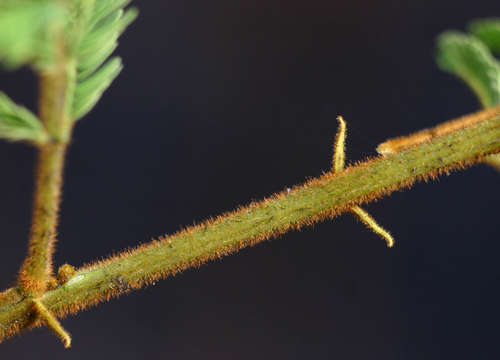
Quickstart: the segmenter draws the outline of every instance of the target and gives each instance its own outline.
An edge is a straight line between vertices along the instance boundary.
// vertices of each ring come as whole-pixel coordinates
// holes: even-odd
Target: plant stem
[[[43,145],[39,150],[36,174],[35,197],[33,209],[32,224],[28,254],[19,273],[19,284],[21,288],[26,294],[34,296],[40,296],[46,290],[46,282],[52,271],[52,256],[54,251],[54,247],[60,200],[63,167],[66,145],[60,143]]]
[[[56,236],[58,216],[60,201],[63,169],[67,144],[70,137],[72,122],[69,116],[75,80],[75,67],[72,61],[67,61],[62,55],[58,63],[40,74],[39,103],[39,109],[40,117],[46,128],[51,138],[51,142],[39,146],[36,169],[36,176],[32,223],[28,253],[20,270],[18,279],[19,285],[23,293],[29,296],[37,297],[42,295],[46,289],[47,280],[52,273],[52,258]]]
[[[486,163],[493,167],[497,170],[500,171],[500,154],[489,155],[485,160],[485,164]]]
[[[337,173],[330,172],[287,191],[282,192],[260,202],[253,203],[234,212],[226,214],[150,243],[79,269],[69,281],[54,290],[48,291],[40,299],[48,310],[57,316],[62,316],[79,311],[85,308],[176,273],[190,267],[197,266],[211,259],[218,258],[243,248],[284,233],[348,211],[354,206],[373,201],[394,191],[406,188],[418,181],[431,179],[455,169],[462,169],[482,160],[487,155],[500,152],[500,117],[499,108],[474,114],[482,121],[466,123],[463,128],[456,128],[440,136],[416,144],[397,153],[368,160]],[[37,324],[31,321],[30,299],[16,299],[0,303],[0,340]],[[321,244],[310,244],[322,252]]]

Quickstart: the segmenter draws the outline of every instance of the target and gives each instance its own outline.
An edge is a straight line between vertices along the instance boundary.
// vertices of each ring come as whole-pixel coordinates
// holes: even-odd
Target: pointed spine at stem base
[[[71,337],[68,332],[64,329],[58,320],[52,314],[43,304],[39,299],[33,299],[33,308],[34,310],[40,318],[46,325],[63,343],[65,348],[69,348],[71,345]]]
[[[343,170],[345,165],[345,151],[346,129],[346,124],[342,116],[336,116],[339,123],[339,126],[334,143],[332,165],[333,170],[335,173],[339,172]]]
[[[386,241],[388,248],[393,247],[394,243],[394,239],[390,233],[379,225],[365,210],[358,206],[352,206],[351,210],[366,226],[379,235]]]

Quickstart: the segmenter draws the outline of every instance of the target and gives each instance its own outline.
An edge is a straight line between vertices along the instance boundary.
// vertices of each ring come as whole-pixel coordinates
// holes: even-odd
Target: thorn
[[[35,311],[40,317],[41,319],[46,325],[56,336],[60,338],[63,343],[65,348],[69,348],[71,345],[71,337],[68,332],[64,329],[60,323],[52,314],[43,304],[39,299],[33,299],[33,307]]]
[[[383,228],[364,210],[358,206],[353,206],[351,209],[352,212],[357,215],[360,220],[369,228],[377,234],[381,236],[386,242],[389,248],[393,247],[394,243],[394,239],[390,233]]]
[[[346,123],[342,116],[337,116],[337,118],[339,125],[334,145],[334,151],[332,169],[334,173],[342,171],[344,169],[345,159],[345,150],[346,128]],[[358,206],[353,206],[350,210],[368,227],[377,234],[381,236],[386,242],[389,248],[394,245],[394,239],[391,234],[380,226],[368,213]]]
[[[344,169],[345,161],[345,150],[346,128],[346,124],[342,116],[336,116],[339,123],[339,127],[336,136],[334,144],[334,151],[332,164],[333,172],[339,172]]]

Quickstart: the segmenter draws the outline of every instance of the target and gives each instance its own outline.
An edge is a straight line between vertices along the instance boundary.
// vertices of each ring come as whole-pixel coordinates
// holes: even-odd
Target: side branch
[[[482,160],[487,155],[500,152],[500,108],[495,111],[477,113],[475,117],[483,117],[481,121],[470,123],[440,136],[436,136],[392,154],[371,159],[347,168],[339,173],[329,172],[320,177],[259,202],[252,203],[237,210],[134,249],[81,268],[65,283],[54,290],[47,291],[40,299],[49,311],[59,317],[72,313],[178,272],[190,267],[197,266],[211,259],[215,259],[294,229],[309,225],[324,219],[333,217],[358,205],[376,200],[394,191],[409,187],[416,181],[427,180],[456,169],[462,169]],[[0,340],[35,325],[29,305],[30,300],[16,297],[11,301],[2,301],[2,294],[8,294],[9,290],[5,293],[0,293]]]
[[[56,236],[65,154],[71,131],[72,123],[69,114],[73,97],[76,68],[74,62],[66,58],[63,43],[61,39],[58,60],[52,67],[43,70],[39,75],[39,115],[50,137],[50,141],[39,146],[36,170],[36,176],[32,222],[28,251],[27,255],[19,272],[18,281],[19,287],[26,296],[40,297],[47,289],[47,282],[52,272],[52,258]]]
[[[48,278],[52,272],[52,257],[56,235],[62,180],[62,176],[66,145],[57,143],[44,145],[39,149],[36,173],[35,198],[33,208],[33,216],[28,253],[19,274],[19,284],[24,293],[36,296],[40,296],[46,289],[46,283]]]

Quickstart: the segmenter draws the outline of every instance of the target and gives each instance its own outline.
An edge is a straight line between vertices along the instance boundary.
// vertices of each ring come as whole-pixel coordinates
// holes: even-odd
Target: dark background
[[[78,123],[68,158],[56,266],[66,262],[77,266],[236,207],[321,174],[329,167],[337,113],[348,120],[348,160],[355,161],[375,154],[375,146],[386,138],[411,132],[477,109],[476,99],[458,80],[438,70],[433,59],[435,37],[445,29],[462,29],[471,18],[499,15],[498,1],[322,1],[185,0],[136,2],[142,14],[123,36],[119,52],[127,67],[91,114]],[[290,234],[180,275],[64,320],[63,325],[73,334],[73,348],[67,351],[49,331],[40,328],[4,342],[0,347],[1,359],[137,359],[141,358],[200,359],[499,359],[498,337],[500,286],[498,207],[498,172],[481,165],[428,184],[421,184],[365,207],[396,236],[396,248],[387,249],[383,241],[348,214],[304,230]],[[34,150],[24,145],[1,142],[0,147],[0,228],[2,245],[0,255],[0,288],[11,286],[25,253],[30,220]],[[1,90],[34,110],[37,81],[29,70],[0,74]]]

